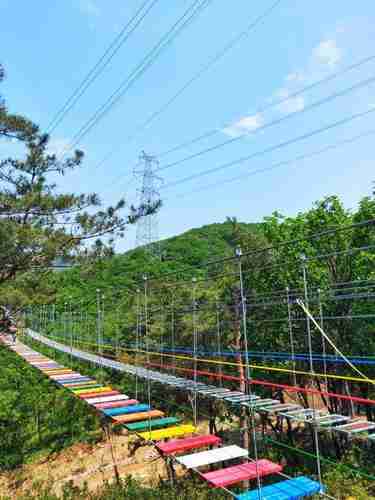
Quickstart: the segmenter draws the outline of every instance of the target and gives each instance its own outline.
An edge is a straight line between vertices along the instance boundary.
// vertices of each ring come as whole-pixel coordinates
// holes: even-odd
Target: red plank
[[[112,408],[121,407],[129,405],[137,404],[140,402],[135,399],[129,399],[127,400],[111,402],[99,403],[92,405],[96,408],[101,409],[107,409]]]
[[[109,392],[91,393],[82,393],[78,395],[81,399],[89,399],[94,398],[107,396],[118,395],[121,393],[117,391],[107,391]]]
[[[213,487],[223,487],[237,483],[242,481],[256,479],[258,474],[261,477],[282,472],[282,466],[265,459],[261,459],[256,462],[251,462],[233,466],[202,474],[202,477],[208,481]]]
[[[216,445],[220,444],[222,440],[218,437],[213,435],[207,435],[203,436],[198,436],[181,439],[171,440],[167,442],[159,442],[156,444],[157,448],[165,454],[170,454],[195,449],[202,448],[208,446]]]

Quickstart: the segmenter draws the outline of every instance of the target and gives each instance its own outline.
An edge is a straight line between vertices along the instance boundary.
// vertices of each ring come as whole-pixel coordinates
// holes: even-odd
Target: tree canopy
[[[123,236],[127,225],[135,223],[138,218],[159,209],[160,202],[153,206],[127,207],[124,199],[118,200],[113,206],[103,207],[99,196],[94,193],[59,192],[58,179],[83,165],[84,153],[77,149],[71,156],[52,154],[49,150],[50,136],[40,131],[38,126],[22,116],[11,114],[0,96],[0,141],[8,141],[10,147],[16,142],[23,145],[23,154],[16,150],[13,156],[0,160],[0,284],[14,278],[18,273],[48,267],[59,256],[74,256],[87,249],[90,241],[104,239],[111,246],[114,236]],[[4,70],[0,66],[0,82],[4,77]],[[99,249],[96,243],[95,252]],[[127,215],[123,214],[127,208]]]

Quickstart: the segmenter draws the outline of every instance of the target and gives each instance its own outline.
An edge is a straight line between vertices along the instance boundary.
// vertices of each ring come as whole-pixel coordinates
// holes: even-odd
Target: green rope
[[[324,457],[320,457],[320,460],[324,463],[330,464],[360,475],[367,479],[375,480],[375,476],[372,475],[365,472],[360,469],[356,469],[347,465],[338,463],[338,462]],[[267,437],[265,436],[264,441],[268,442],[277,446],[285,448],[303,455],[312,459],[316,459],[316,455],[312,453],[308,452],[302,450],[280,442]]]

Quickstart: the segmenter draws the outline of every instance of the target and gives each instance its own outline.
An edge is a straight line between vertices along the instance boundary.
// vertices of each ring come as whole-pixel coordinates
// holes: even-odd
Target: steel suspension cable
[[[55,130],[69,112],[73,108],[80,98],[84,95],[86,91],[104,70],[124,44],[130,37],[141,23],[148,13],[159,0],[146,0],[137,10],[130,20],[126,24],[105,51],[99,59],[86,75],[80,84],[73,92],[60,109],[56,113],[50,122],[47,126],[47,131],[50,135]],[[128,30],[133,22],[135,22],[134,26],[128,31]],[[144,9],[145,10],[141,16],[141,14]],[[138,20],[136,18],[140,16]]]
[[[306,92],[320,85],[328,82],[334,79],[375,60],[375,55],[371,55],[358,61],[355,63],[346,67],[322,79],[316,81],[311,84],[304,87],[276,101],[261,107],[259,107],[251,114],[254,115],[261,113],[284,104]],[[219,127],[210,130],[190,140],[183,142],[176,146],[161,152],[156,155],[159,159],[169,154],[188,147],[204,139],[211,137],[224,129],[229,127],[233,121],[228,122]]]
[[[180,179],[162,186],[161,189],[168,189],[185,183],[198,178],[218,172],[256,158],[261,157],[265,155],[279,150],[296,143],[310,138],[325,132],[344,125],[358,119],[369,115],[375,111],[375,106],[364,111],[353,114],[324,126],[303,134],[258,151],[249,155],[224,163],[220,165]]]
[[[157,110],[152,113],[147,119],[138,126],[134,134],[127,139],[124,144],[127,144],[134,140],[137,135],[144,130],[157,118],[161,115],[194,83],[200,78],[213,66],[221,59],[243,39],[249,35],[251,31],[264,21],[267,16],[281,3],[281,0],[277,0],[259,16],[248,25],[246,29],[232,39],[205,64],[170,98]],[[98,165],[100,166],[113,156],[118,151],[118,147],[104,157]]]
[[[212,0],[194,0],[184,13],[174,24],[168,31],[147,54],[131,73],[95,112],[78,131],[73,138],[69,145],[63,152],[62,158],[86,136],[99,122],[120,100],[123,96],[144,73],[150,66],[152,66],[159,56],[174,40],[193,20],[203,9],[207,7]],[[194,12],[190,13],[191,9]]]
[[[181,164],[201,156],[205,154],[210,153],[225,146],[235,143],[242,139],[251,135],[255,135],[269,128],[284,122],[290,119],[303,114],[319,107],[340,97],[346,96],[356,90],[366,87],[375,82],[375,76],[361,81],[343,90],[332,94],[324,98],[314,102],[306,106],[299,110],[290,113],[277,119],[271,121],[267,123],[243,134],[221,142],[217,144],[187,156],[181,159],[163,166],[158,167],[157,171],[161,171]]]

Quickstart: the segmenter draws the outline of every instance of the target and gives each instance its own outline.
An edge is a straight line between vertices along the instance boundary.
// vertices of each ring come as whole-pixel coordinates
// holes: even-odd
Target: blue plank
[[[145,404],[141,404],[137,405],[133,405],[110,409],[104,410],[104,413],[109,416],[114,416],[133,413],[142,412],[150,410],[150,406]]]
[[[261,494],[259,494],[258,489],[245,492],[234,497],[238,500],[259,500],[260,497],[263,500],[296,500],[324,491],[324,487],[318,482],[314,481],[309,478],[301,475],[300,477],[284,481],[261,488]]]
[[[81,377],[83,378],[78,378],[66,380],[54,380],[61,385],[65,385],[71,383],[78,383],[92,381],[94,380],[88,377]]]

